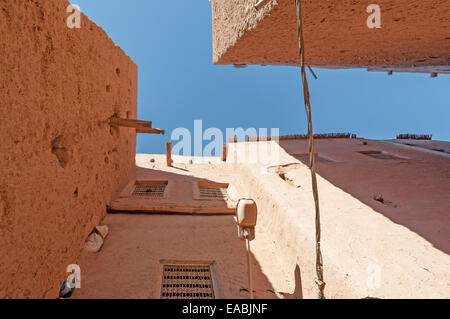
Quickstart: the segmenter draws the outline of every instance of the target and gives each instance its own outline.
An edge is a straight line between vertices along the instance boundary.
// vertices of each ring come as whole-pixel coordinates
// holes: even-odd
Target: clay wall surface
[[[110,226],[111,233],[107,238],[101,252],[97,254],[86,254],[81,264],[82,278],[82,287],[74,292],[73,298],[93,298],[160,299],[158,292],[161,282],[161,260],[177,261],[187,264],[192,261],[209,263],[214,262],[216,284],[216,298],[234,299],[239,298],[248,298],[248,284],[245,242],[237,237],[237,227],[233,216],[201,215],[191,216],[187,215],[131,214],[114,214],[106,216],[105,222]],[[277,295],[258,258],[252,254],[252,263],[255,298],[277,298]],[[270,248],[271,241],[268,237],[264,242],[267,256],[266,260],[275,271],[281,269],[275,260],[275,251]]]
[[[159,298],[158,291],[161,275],[160,270],[161,260],[214,262],[218,296],[215,298],[248,298],[247,268],[245,242],[238,238],[237,225],[234,215],[230,215],[230,211],[217,211],[217,207],[227,207],[232,201],[235,210],[236,200],[240,194],[236,192],[236,172],[234,166],[220,161],[221,158],[173,156],[173,167],[167,167],[165,156],[152,154],[136,154],[137,170],[130,177],[130,181],[168,181],[165,198],[122,196],[123,190],[119,191],[115,200],[120,201],[123,210],[108,215],[103,222],[110,227],[110,232],[101,251],[96,254],[85,253],[80,265],[82,273],[82,288],[75,290],[73,298]],[[254,289],[256,298],[279,298],[283,296],[292,297],[290,275],[279,263],[273,236],[261,235],[251,243]],[[228,192],[230,199],[220,200],[196,198],[193,186],[198,182],[229,183]],[[171,210],[151,211],[154,206],[160,207],[165,204],[170,206]],[[187,212],[187,208],[201,208],[202,212],[195,211]],[[137,213],[132,210],[140,206],[141,210]]]
[[[448,157],[382,142],[357,139],[325,139],[316,141],[316,151],[321,158],[318,162],[318,183],[321,213],[322,235],[322,249],[327,298],[363,298],[367,297],[392,298],[447,298],[450,294],[448,269],[450,265],[448,240],[450,223],[449,180],[450,166]],[[294,284],[294,276],[289,277],[291,289],[300,286],[303,298],[317,298],[317,288],[315,284],[315,244],[314,205],[309,168],[300,161],[308,153],[306,141],[281,141],[279,165],[267,167],[256,165],[235,164],[239,196],[252,198],[257,202],[259,214],[255,237],[268,236],[272,238],[283,270],[291,272],[295,269],[300,269],[300,284]],[[357,152],[370,150],[381,151],[386,155],[397,155],[398,159],[377,159]],[[281,286],[278,276],[267,275],[275,288]],[[240,143],[229,144],[229,158],[233,156]],[[256,238],[253,252],[258,260],[258,247]],[[384,200],[383,204],[373,198],[380,194]]]
[[[335,68],[340,67],[396,66],[401,67],[440,66],[450,66],[450,2],[446,0],[427,1],[417,0],[381,0],[373,2],[346,0],[302,0],[306,59],[307,63],[314,66]],[[214,64],[254,64],[299,65],[296,14],[294,0],[272,0],[259,10],[254,7],[258,0],[213,0],[213,30]],[[365,11],[370,3],[377,3],[381,8],[381,29],[369,29],[366,22],[370,14]]]
[[[328,140],[317,140],[316,146],[318,173],[323,177],[336,186],[350,194],[394,222],[404,226],[426,239],[435,247],[445,253],[450,254],[450,201],[450,159],[446,153],[438,152],[431,153],[424,147],[448,147],[449,143],[434,141],[409,141],[409,144],[421,145],[422,148],[410,148],[388,142],[357,139],[344,139],[340,140],[330,139]],[[299,154],[308,154],[307,141],[280,141],[283,148],[291,155],[297,158]],[[375,196],[382,196],[384,203],[375,200]],[[380,151],[381,154],[369,155]],[[302,161],[307,164],[303,156]]]
[[[66,24],[68,0],[30,0],[24,1],[0,0],[0,116],[2,120],[0,131],[0,298],[57,298],[62,282],[67,278],[66,266],[77,263],[84,248],[84,240],[105,215],[106,207],[113,193],[127,177],[134,165],[135,145],[135,131],[125,128],[116,129],[109,126],[108,119],[114,115],[136,119],[137,103],[137,66],[109,38],[103,30],[82,15],[81,29],[69,29]]]
[[[158,291],[161,274],[160,270],[161,260],[173,260],[187,263],[191,261],[206,262],[214,262],[218,296],[215,298],[248,298],[248,283],[245,241],[238,238],[237,224],[233,215],[218,213],[216,209],[218,205],[227,206],[224,200],[196,199],[192,187],[195,182],[229,183],[228,194],[232,200],[240,197],[241,191],[237,192],[237,183],[240,173],[234,165],[222,162],[218,158],[173,156],[173,167],[167,167],[165,156],[152,154],[136,154],[137,171],[130,176],[130,181],[158,181],[167,180],[166,199],[147,197],[142,198],[127,196],[123,197],[123,211],[107,215],[103,222],[109,226],[110,232],[101,251],[95,254],[85,253],[81,261],[82,283],[81,289],[76,289],[72,298],[159,298]],[[251,243],[251,253],[255,298],[288,298],[301,297],[301,288],[295,280],[295,269],[284,269],[279,259],[279,253],[275,244],[276,236],[265,233],[260,229],[258,237]],[[172,211],[151,211],[150,208],[162,205],[161,202],[171,203]],[[197,211],[187,214],[186,209],[193,205],[203,208],[201,214]],[[137,205],[147,212],[137,212],[126,210]],[[116,200],[120,199],[122,191],[118,191]]]
[[[228,187],[233,179],[233,171],[223,165],[218,157],[203,157],[201,163],[197,163],[196,158],[191,158],[196,165],[188,165],[191,159],[183,161],[188,157],[178,156],[171,157],[174,163],[173,167],[167,167],[166,155],[136,154],[136,170],[130,175],[127,183],[113,197],[110,206],[110,212],[150,213],[149,212],[163,213],[210,214],[234,214],[237,202],[233,187]],[[163,196],[151,199],[132,195],[138,182],[144,184],[149,181],[166,184]],[[200,186],[217,186],[227,188],[228,197],[213,200],[202,198],[199,192]],[[211,174],[210,170],[215,168],[219,171]]]
[[[358,139],[317,139],[319,194],[322,220],[322,247],[327,298],[446,298],[450,297],[448,244],[450,203],[448,198],[449,160],[447,156],[383,142]],[[189,157],[175,157],[173,167],[167,167],[165,156],[138,154],[135,159],[139,169],[131,179],[166,180],[178,188],[181,182],[192,183],[205,180],[228,184],[231,199],[253,198],[259,206],[255,240],[251,242],[256,298],[316,298],[314,203],[311,188],[311,177],[308,167],[303,163],[307,149],[306,141],[282,141],[277,164],[265,164],[232,162],[235,153],[252,148],[238,148],[254,143],[229,143],[227,162],[206,158],[202,161]],[[131,212],[108,215],[104,222],[109,225],[111,231],[102,250],[96,254],[86,254],[82,260],[82,288],[75,291],[74,298],[157,298],[160,259],[185,261],[215,261],[224,298],[243,298],[247,297],[246,264],[243,242],[237,238],[236,222],[232,216],[219,216],[213,211],[194,216],[174,211],[161,213],[148,211],[144,214]],[[167,191],[167,200],[177,204],[175,208],[192,205],[193,192],[186,186],[182,192]],[[397,156],[397,159],[374,158],[357,152],[382,151],[381,156]],[[159,205],[161,199],[147,198],[144,208]],[[141,206],[144,198],[122,198],[133,208],[133,200]],[[205,210],[215,208],[211,201],[205,200],[201,205]],[[374,200],[375,193],[385,198],[384,203]],[[444,147],[445,142],[432,145]]]
[[[439,155],[450,156],[450,142],[431,140],[422,140],[402,139],[396,139],[398,140],[394,140],[390,141],[392,142],[410,147],[414,148],[418,148],[424,150],[428,150],[436,154],[438,154],[434,152],[437,152],[441,154]]]

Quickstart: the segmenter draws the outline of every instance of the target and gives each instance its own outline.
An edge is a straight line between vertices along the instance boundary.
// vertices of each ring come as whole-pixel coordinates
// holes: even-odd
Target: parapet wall
[[[86,237],[105,215],[106,209],[112,194],[127,177],[134,164],[136,136],[134,130],[125,128],[111,129],[107,120],[114,115],[136,119],[137,107],[137,66],[109,38],[103,30],[82,15],[80,29],[69,29],[66,24],[68,0],[44,0],[20,1],[0,0],[0,116],[1,120],[0,133],[0,298],[56,298],[61,285],[67,276],[66,267],[77,262],[83,250]]]

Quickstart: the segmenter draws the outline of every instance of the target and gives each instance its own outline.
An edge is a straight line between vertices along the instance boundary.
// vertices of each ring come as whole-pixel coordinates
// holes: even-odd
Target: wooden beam
[[[152,128],[152,122],[150,121],[146,121],[129,119],[125,119],[117,117],[113,117],[109,119],[109,121],[110,125],[115,126],[127,127],[132,128]]]
[[[160,134],[164,135],[165,134],[165,130],[163,130],[155,128],[146,128],[138,127],[140,128],[136,128],[136,133],[145,134]]]
[[[227,158],[227,143],[224,143],[223,146],[222,161],[225,162],[226,162]]]
[[[146,121],[130,119],[125,119],[117,117],[113,117],[109,119],[109,124],[112,126],[123,127],[134,128],[136,129],[136,133],[147,134],[160,134],[164,135],[165,134],[165,130],[158,129],[156,128],[152,128],[152,122],[150,121]]]
[[[171,167],[173,162],[172,159],[171,155],[172,145],[172,141],[168,141],[166,145],[166,149],[167,151],[166,156],[167,162],[167,166]]]

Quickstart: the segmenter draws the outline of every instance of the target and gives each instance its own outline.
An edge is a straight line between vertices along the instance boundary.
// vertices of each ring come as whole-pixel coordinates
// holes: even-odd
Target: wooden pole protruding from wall
[[[226,162],[227,158],[227,143],[224,143],[223,146],[222,161],[225,162]]]
[[[172,141],[168,141],[166,145],[167,152],[166,153],[167,162],[167,166],[171,167],[173,163],[172,158]]]
[[[152,122],[150,121],[146,121],[130,119],[126,119],[117,117],[113,117],[109,119],[109,121],[110,125],[115,126],[119,126],[133,128],[152,128]]]
[[[165,130],[154,128],[152,128],[152,122],[150,121],[143,121],[139,120],[127,119],[117,117],[113,117],[109,119],[109,123],[111,126],[118,127],[136,128],[136,133],[151,134],[160,134],[164,135],[165,134]]]
[[[165,130],[153,128],[136,128],[136,133],[147,134],[158,134],[165,135]]]

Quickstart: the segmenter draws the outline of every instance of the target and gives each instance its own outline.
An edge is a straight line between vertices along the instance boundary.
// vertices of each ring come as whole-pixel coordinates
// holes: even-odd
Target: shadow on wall
[[[232,216],[165,215],[149,214],[113,214],[107,216],[105,223],[109,225],[111,231],[100,254],[85,255],[81,268],[83,272],[82,287],[74,292],[73,298],[141,298],[145,299],[158,297],[156,284],[160,271],[160,259],[170,260],[187,261],[191,260],[206,261],[215,261],[217,266],[217,275],[224,298],[248,298],[248,286],[247,267],[245,242],[237,237],[236,224]],[[252,263],[255,298],[273,299],[277,297],[269,280],[263,272],[258,261],[258,256],[252,255]],[[291,295],[286,295],[286,298],[294,298],[301,295],[300,268],[296,269],[296,286],[295,293]]]
[[[303,299],[303,294],[301,277],[301,273],[299,265],[297,263],[295,270],[294,269],[294,274],[295,288],[293,293],[292,294],[286,293],[281,293],[285,299]]]
[[[120,211],[108,215],[104,222],[110,227],[110,234],[101,252],[95,255],[86,255],[81,265],[83,276],[82,288],[75,291],[73,298],[157,298],[157,286],[161,260],[188,261],[215,261],[221,295],[225,298],[248,298],[248,278],[245,242],[238,238],[236,222],[233,215],[205,213],[200,215],[193,215],[174,211],[149,213],[132,209],[128,212]],[[167,199],[167,203],[173,208],[175,199],[184,198],[179,205],[197,205],[208,207],[204,200],[198,201],[193,200],[192,185],[198,182],[225,182],[185,175],[186,168],[181,165],[169,172],[137,166],[136,179],[167,180],[176,188]],[[270,278],[263,272],[261,264],[271,267],[279,267],[274,261],[258,255],[253,250],[251,255],[254,285],[254,296],[258,299],[274,299],[279,298],[294,299],[303,297],[300,270],[298,265],[295,270],[295,290],[292,294],[277,292],[271,283],[280,278]],[[146,199],[150,202],[140,207],[153,207],[160,199]],[[226,206],[225,200],[217,200],[216,205]],[[258,240],[269,241],[274,238],[259,238]],[[264,247],[271,247],[262,243]]]
[[[363,162],[352,161],[337,163],[329,163],[318,160],[317,167],[318,174],[336,186],[395,223],[402,225],[421,236],[438,249],[450,255],[450,202],[449,193],[450,167],[448,159],[438,156],[418,153],[417,158],[412,155],[411,159],[395,160],[369,159]]]

